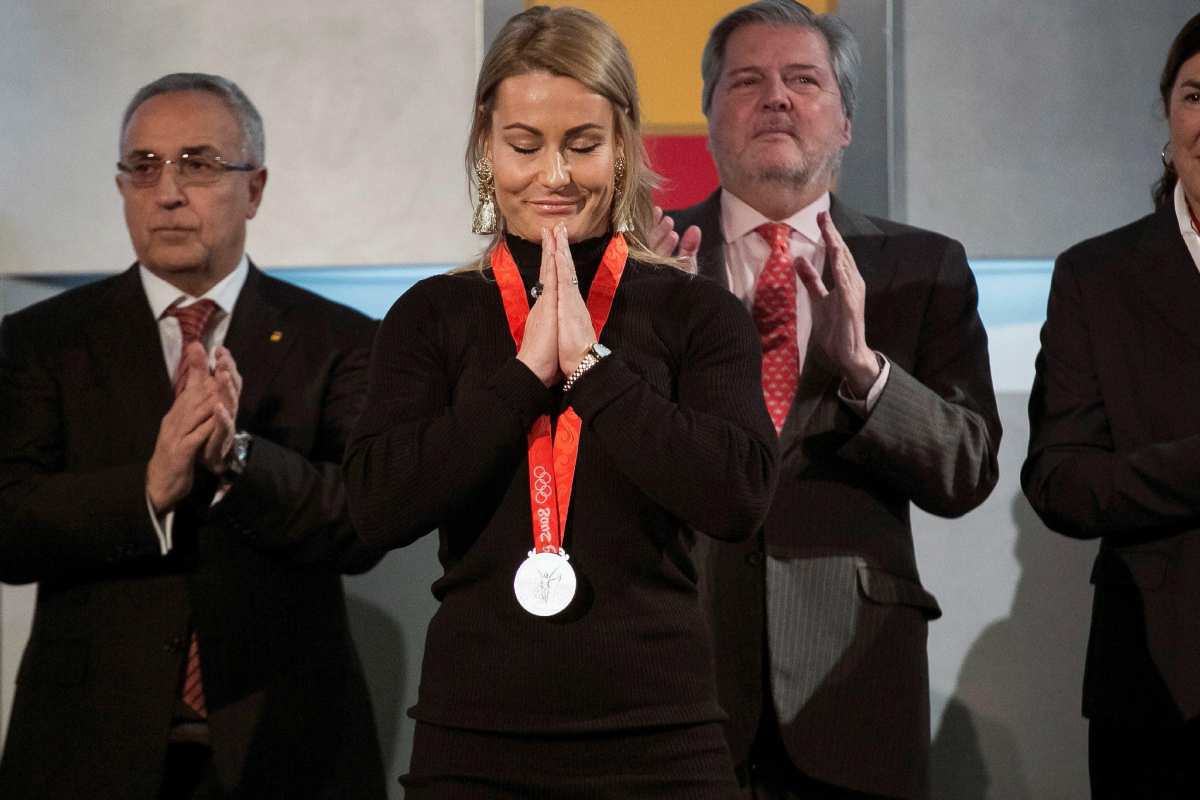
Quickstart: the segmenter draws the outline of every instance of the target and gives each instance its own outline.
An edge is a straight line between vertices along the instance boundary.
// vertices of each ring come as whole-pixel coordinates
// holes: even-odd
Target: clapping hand
[[[665,215],[662,208],[654,206],[654,225],[650,233],[650,247],[657,255],[667,258],[674,256],[685,261],[691,272],[696,272],[696,258],[701,240],[701,231],[698,226],[693,225],[686,229],[682,236],[674,230],[674,222],[672,218]]]
[[[224,346],[217,348],[215,365],[212,374],[208,377],[209,387],[219,401],[214,409],[215,425],[201,452],[201,463],[214,475],[222,475],[226,470],[227,459],[234,441],[242,380],[231,352]]]
[[[877,356],[867,343],[865,331],[865,285],[852,255],[833,223],[828,212],[822,212],[818,217],[832,283],[831,287],[826,287],[821,274],[807,259],[800,257],[795,262],[796,271],[810,298],[813,316],[813,335],[827,357],[837,366],[854,396],[863,399],[881,371]]]
[[[207,355],[200,344],[194,342],[186,346],[178,369],[183,371],[182,386],[171,407],[161,421],[155,447],[147,468],[146,493],[156,513],[163,514],[169,511],[190,492],[194,481],[194,467],[200,450],[217,428],[216,408],[220,405],[208,371]]]

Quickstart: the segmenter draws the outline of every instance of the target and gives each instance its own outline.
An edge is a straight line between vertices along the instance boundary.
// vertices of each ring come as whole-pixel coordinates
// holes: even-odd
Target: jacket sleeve
[[[39,337],[11,316],[0,322],[0,580],[12,583],[34,582],[71,571],[112,568],[127,561],[159,555],[160,548],[147,505],[145,491],[145,461],[85,472],[68,468],[63,413],[63,384],[51,360],[33,346]]]
[[[1021,472],[1022,487],[1032,506],[1050,529],[1078,539],[1115,535],[1129,543],[1167,536],[1200,525],[1200,435],[1116,450],[1102,390],[1093,357],[1094,345],[1089,330],[1105,310],[1089,308],[1084,302],[1073,256],[1068,251],[1056,263],[1029,408],[1031,433],[1028,455]]]
[[[200,511],[206,522],[239,532],[251,545],[297,563],[330,565],[349,575],[365,571],[380,561],[386,551],[363,543],[352,525],[340,466],[350,434],[365,404],[367,362],[375,325],[363,319],[350,339],[345,337],[327,373],[312,376],[323,383],[323,390],[314,415],[320,425],[312,452],[307,455],[261,436],[255,436],[246,469],[220,501]]]
[[[720,540],[746,539],[763,523],[778,476],[778,439],[763,402],[761,383],[761,355],[756,331],[744,308],[731,294],[704,279],[693,279],[678,293],[679,306],[663,310],[663,315],[677,321],[682,333],[675,398],[663,396],[615,353],[587,372],[572,391],[571,403],[608,458],[651,499],[690,526]]]
[[[460,385],[451,371],[443,329],[450,315],[436,308],[428,283],[419,284],[400,297],[386,316],[371,354],[366,408],[352,438],[343,470],[352,517],[361,537],[374,545],[390,548],[406,546],[454,516],[479,493],[493,485],[497,475],[513,469],[526,455],[526,434],[537,417],[551,410],[556,395],[514,356],[500,363],[485,386]],[[454,281],[464,278],[444,277],[433,280]]]
[[[998,480],[998,453],[1001,429],[989,367],[986,333],[977,311],[978,290],[960,243],[941,238],[944,245],[924,308],[912,371],[906,371],[893,361],[890,376],[878,401],[860,427],[839,450],[839,455],[891,486],[928,513],[955,518],[983,503]]]

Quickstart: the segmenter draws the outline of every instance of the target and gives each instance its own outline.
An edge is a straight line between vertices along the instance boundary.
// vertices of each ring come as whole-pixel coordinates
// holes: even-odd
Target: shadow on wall
[[[1080,713],[1081,680],[1090,616],[1089,575],[1097,544],[1070,540],[1046,530],[1022,494],[1012,500],[1012,513],[1017,530],[1016,555],[1021,568],[1010,616],[988,626],[969,649],[961,668],[953,697],[948,702],[931,749],[932,796],[937,800],[1084,800],[1087,796],[1086,724]]]
[[[408,676],[405,671],[394,666],[405,662],[405,646],[402,628],[389,612],[356,595],[348,594],[346,600],[352,634],[356,644],[370,691],[381,748],[386,763],[398,744],[400,721],[406,688],[416,676]]]
[[[345,579],[351,629],[362,663],[371,695],[389,789],[389,798],[399,800],[403,795],[396,778],[409,769],[414,721],[405,713],[416,701],[426,630],[437,604],[430,591],[430,584],[442,573],[437,561],[437,535],[431,534],[400,551],[390,554],[370,572]]]

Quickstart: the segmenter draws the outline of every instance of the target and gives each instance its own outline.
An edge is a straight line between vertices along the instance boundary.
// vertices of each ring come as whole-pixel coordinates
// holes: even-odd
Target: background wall
[[[460,167],[478,57],[482,6],[475,0],[394,3],[386,0],[262,0],[252,6],[230,0],[190,3],[149,0],[91,3],[80,0],[0,0],[0,147],[0,186],[21,188],[19,203],[10,195],[0,207],[0,272],[110,271],[131,260],[113,182],[120,114],[133,92],[147,81],[171,71],[205,71],[231,76],[257,104],[266,122],[270,187],[254,234],[255,254],[266,263],[294,266],[461,261],[472,251],[473,239],[460,221],[468,213],[466,183]]]
[[[1095,545],[1058,538],[1041,527],[1020,494],[1016,476],[1028,441],[1025,410],[1053,255],[1070,243],[1145,214],[1165,129],[1155,106],[1157,75],[1170,40],[1195,9],[1194,0],[1135,4],[1113,0],[974,0],[950,6],[940,0],[840,0],[839,10],[855,27],[865,48],[864,97],[841,189],[858,206],[962,238],[976,273],[1004,427],[1000,486],[980,509],[957,521],[914,515],[922,576],[946,611],[930,632],[935,797],[941,800],[1086,798],[1086,727],[1079,715],[1079,691],[1091,593],[1087,578]],[[521,3],[509,1],[386,4],[344,0],[335,11],[305,3],[263,2],[262,13],[284,31],[268,30],[219,2],[202,9],[138,0],[122,5],[161,21],[159,33],[172,43],[139,56],[100,44],[113,35],[129,46],[130,18],[81,3],[0,0],[7,24],[0,35],[0,148],[0,183],[22,190],[0,201],[0,313],[8,313],[76,281],[32,272],[113,269],[131,260],[111,182],[116,116],[134,87],[169,68],[215,68],[239,79],[265,112],[272,177],[265,206],[251,228],[251,250],[268,265],[321,264],[338,269],[281,271],[282,276],[380,315],[415,278],[460,261],[477,243],[466,234],[466,197],[458,166],[477,49]],[[415,696],[426,621],[435,609],[427,587],[437,573],[434,537],[428,537],[348,582],[353,627],[366,665],[392,774],[405,770],[412,723],[403,713]],[[34,599],[31,587],[0,587],[0,728]],[[320,79],[319,56],[367,86],[354,102],[325,88],[298,91]],[[696,68],[670,62],[675,48],[664,47],[652,69]],[[345,270],[366,263],[388,264],[388,268]],[[169,38],[186,30],[193,44]],[[363,210],[360,201],[393,205]]]
[[[903,101],[899,126],[902,214],[915,223],[955,233],[975,256],[997,258],[1050,257],[1079,240],[1136,219],[1150,211],[1149,186],[1161,171],[1160,150],[1167,137],[1157,95],[1157,81],[1171,40],[1198,8],[1195,0],[1156,0],[1151,4],[1117,0],[974,0],[949,5],[939,0],[907,0],[899,4],[898,74]]]

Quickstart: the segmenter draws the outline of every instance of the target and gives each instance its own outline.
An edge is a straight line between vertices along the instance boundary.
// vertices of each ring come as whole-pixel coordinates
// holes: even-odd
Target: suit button
[[[764,556],[762,552],[756,551],[748,553],[745,557],[746,563],[752,566],[760,566],[764,560]]]
[[[178,637],[173,637],[163,644],[163,648],[164,652],[171,653],[173,654],[182,652],[186,643],[185,637],[177,636]]]

